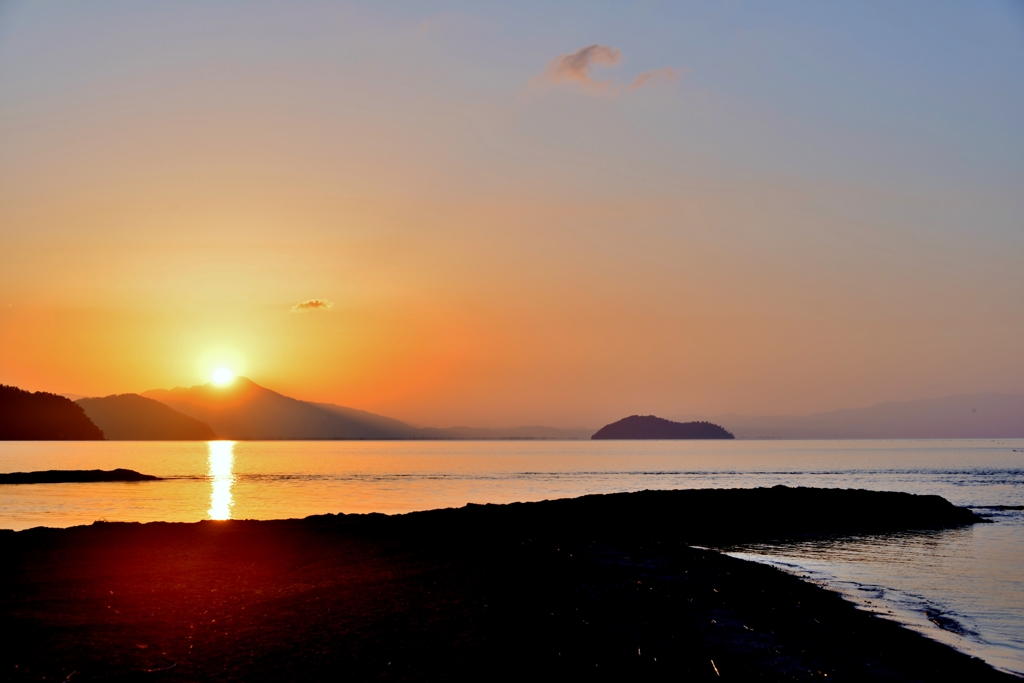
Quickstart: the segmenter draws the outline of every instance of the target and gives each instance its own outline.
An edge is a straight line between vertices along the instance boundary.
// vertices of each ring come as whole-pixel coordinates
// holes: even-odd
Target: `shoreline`
[[[177,523],[98,523],[88,526],[0,533],[0,547],[11,560],[3,569],[3,607],[15,635],[3,655],[2,669],[10,680],[72,679],[106,676],[194,680],[336,679],[340,670],[357,679],[392,677],[406,680],[537,677],[558,679],[651,678],[806,680],[823,676],[843,680],[1019,680],[942,644],[860,610],[836,594],[778,570],[693,546],[956,526],[978,522],[972,513],[933,496],[834,489],[777,488],[651,491],[507,505],[477,505],[401,515],[323,515],[298,520]]]
[[[886,580],[865,582],[849,575],[849,567],[824,566],[821,562],[802,556],[793,556],[787,553],[787,544],[774,544],[768,552],[729,549],[724,552],[731,557],[772,567],[838,595],[861,610],[874,614],[876,618],[889,620],[934,641],[941,643],[967,655],[981,659],[997,670],[1019,678],[1024,675],[1015,656],[1017,651],[1001,649],[1005,646],[998,642],[994,644],[967,624],[962,612],[949,612],[941,604],[915,593],[902,590]]]

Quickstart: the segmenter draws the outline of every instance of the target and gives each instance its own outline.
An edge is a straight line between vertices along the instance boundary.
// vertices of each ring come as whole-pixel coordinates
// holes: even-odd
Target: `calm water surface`
[[[0,486],[0,528],[63,527],[106,519],[112,521],[187,521],[235,518],[274,519],[332,512],[403,512],[476,503],[502,503],[646,489],[772,486],[776,484],[892,490],[941,495],[958,505],[975,506],[995,523],[942,532],[875,536],[837,541],[745,546],[730,549],[731,554],[775,565],[840,591],[856,603],[980,657],[1005,670],[1024,673],[1024,512],[985,509],[989,506],[1024,504],[1024,444],[1024,440],[633,442],[0,442],[0,471],[128,468],[170,479],[159,482]]]

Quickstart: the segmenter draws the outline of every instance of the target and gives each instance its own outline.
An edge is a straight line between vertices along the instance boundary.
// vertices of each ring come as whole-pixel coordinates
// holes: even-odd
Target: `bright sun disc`
[[[234,373],[226,367],[219,367],[212,372],[212,380],[214,384],[221,386],[229,384],[234,378]]]

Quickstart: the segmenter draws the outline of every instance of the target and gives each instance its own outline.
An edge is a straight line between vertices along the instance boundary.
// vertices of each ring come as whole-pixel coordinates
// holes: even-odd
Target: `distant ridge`
[[[537,425],[502,428],[456,426],[447,428],[423,428],[419,430],[421,438],[441,440],[588,440],[593,432],[593,428],[557,428]]]
[[[380,430],[384,433],[392,435],[386,438],[420,438],[418,434],[419,430],[399,420],[392,418],[375,414],[370,412],[329,403],[309,402],[303,402],[312,406],[343,417],[368,428]]]
[[[45,392],[32,393],[12,386],[0,385],[0,440],[104,440],[104,434],[89,418],[81,407],[65,397]]]
[[[902,402],[887,402],[865,407],[824,412],[801,416],[744,416],[735,414],[717,415],[710,419],[730,430],[739,438],[803,439],[903,439],[1024,438],[1024,394],[981,393]]]
[[[689,422],[685,423],[675,422],[651,415],[645,416],[633,415],[600,428],[591,438],[595,440],[612,439],[734,439],[734,435],[718,425],[707,422]]]
[[[206,424],[180,412],[158,401],[135,394],[121,394],[98,398],[83,398],[76,401],[94,423],[102,429],[108,440],[210,440],[218,438],[216,433]]]

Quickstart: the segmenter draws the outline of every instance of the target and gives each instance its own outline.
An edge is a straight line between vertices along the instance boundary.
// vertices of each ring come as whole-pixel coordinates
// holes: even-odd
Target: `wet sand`
[[[643,492],[504,506],[476,506],[403,515],[336,515],[295,520],[133,524],[99,523],[85,527],[1,533],[3,639],[0,670],[2,680],[350,680],[383,679],[703,680],[1000,681],[1019,680],[888,621],[857,610],[836,595],[774,569],[693,546],[848,533],[876,533],[974,523],[975,516],[936,497],[779,487],[772,489]]]

